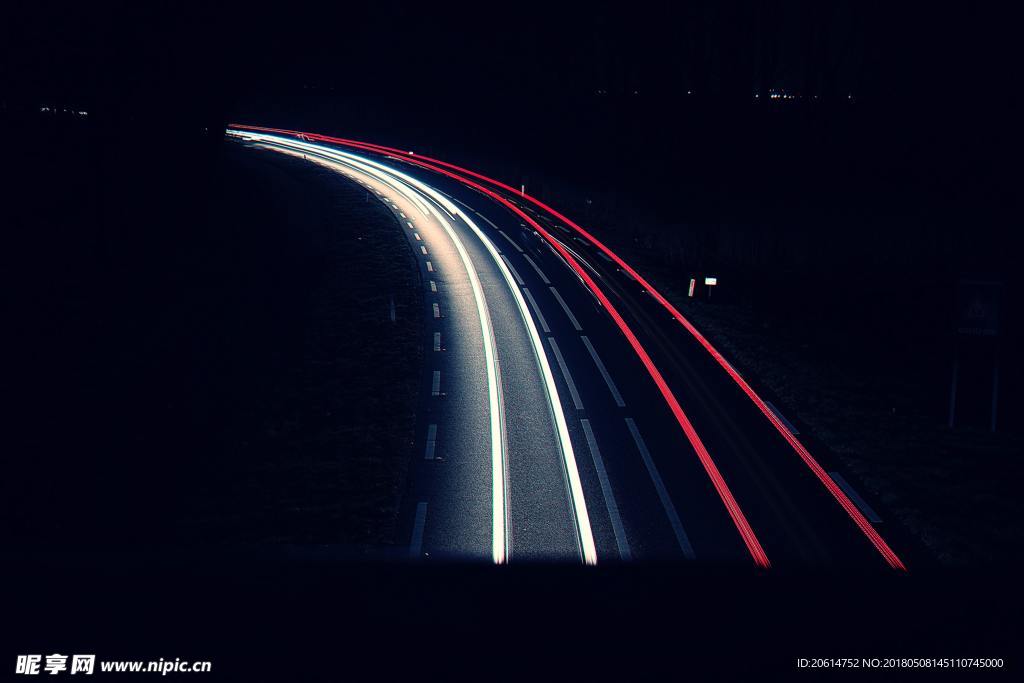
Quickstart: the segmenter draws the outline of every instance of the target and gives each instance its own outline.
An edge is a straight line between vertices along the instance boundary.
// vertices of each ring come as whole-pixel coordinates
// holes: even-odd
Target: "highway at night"
[[[425,294],[423,314],[428,321],[416,448],[418,456],[400,514],[411,557],[424,560],[477,559],[500,563],[521,561],[606,562],[661,560],[748,565],[781,570],[813,566],[860,570],[907,569],[885,539],[885,525],[832,462],[817,460],[797,432],[662,294],[596,237],[597,226],[581,226],[523,191],[461,168],[406,151],[308,133],[232,125],[228,135],[259,153],[283,153],[325,166],[388,206],[417,258]]]

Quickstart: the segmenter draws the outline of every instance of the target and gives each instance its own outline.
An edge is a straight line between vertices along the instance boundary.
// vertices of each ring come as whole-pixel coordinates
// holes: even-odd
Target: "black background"
[[[54,274],[86,258],[101,264],[164,248],[158,237],[127,245],[101,233],[113,214],[151,205],[155,197],[136,194],[123,208],[95,198],[124,179],[129,164],[178,216],[205,199],[190,183],[202,186],[229,120],[347,134],[385,144],[417,146],[503,177],[541,170],[519,180],[557,185],[557,178],[576,177],[581,185],[619,188],[627,202],[666,173],[689,188],[693,219],[727,213],[735,220],[848,206],[866,215],[914,213],[952,245],[932,263],[915,260],[918,233],[886,243],[883,268],[939,284],[925,295],[952,316],[955,278],[964,273],[1004,281],[1008,349],[1018,340],[1020,179],[1019,22],[996,6],[866,2],[632,3],[465,5],[350,3],[217,8],[125,2],[5,6],[0,23],[0,118],[4,123],[5,294],[12,398],[26,404],[33,378],[18,375],[19,355],[48,315],[25,303],[46,298]],[[770,671],[796,678],[790,660],[800,656],[1015,656],[1019,629],[1005,606],[1019,605],[1019,590],[1011,575],[933,574],[905,583],[859,578],[856,583],[793,576],[766,589],[764,577],[651,571],[649,581],[608,571],[585,576],[566,570],[490,573],[467,568],[437,572],[256,562],[206,563],[203,558],[63,559],[7,564],[16,653],[85,643],[109,656],[138,657],[155,642],[230,663],[232,670],[319,673],[366,676],[472,677],[591,672],[603,676]],[[845,248],[816,255],[818,270],[851,268]],[[791,103],[765,101],[773,87],[806,96]],[[150,153],[155,140],[162,163],[142,167],[132,157]],[[87,117],[38,111],[41,106],[89,112]],[[558,648],[565,626],[588,623]],[[1021,371],[1007,368],[1011,396]],[[608,172],[594,173],[595,160],[611,160]],[[51,215],[76,217],[53,230]],[[505,644],[488,656],[492,632]],[[653,202],[655,216],[673,208]]]

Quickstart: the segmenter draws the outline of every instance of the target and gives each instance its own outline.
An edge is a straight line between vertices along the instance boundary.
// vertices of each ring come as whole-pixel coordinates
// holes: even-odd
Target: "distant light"
[[[704,282],[706,286],[713,286],[717,285],[717,278],[715,277],[705,277],[705,281]]]
[[[687,95],[692,95],[692,90],[687,90]]]

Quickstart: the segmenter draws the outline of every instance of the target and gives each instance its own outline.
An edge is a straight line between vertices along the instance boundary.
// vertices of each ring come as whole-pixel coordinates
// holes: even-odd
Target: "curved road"
[[[234,125],[228,134],[261,148],[298,155],[333,168],[363,184],[396,212],[420,258],[433,328],[426,347],[433,349],[424,383],[423,459],[415,469],[406,511],[413,556],[598,561],[640,559],[679,559],[782,567],[903,568],[903,564],[879,533],[880,519],[833,466],[819,464],[796,432],[652,285],[591,234],[542,202],[466,169],[394,149],[319,135]]]

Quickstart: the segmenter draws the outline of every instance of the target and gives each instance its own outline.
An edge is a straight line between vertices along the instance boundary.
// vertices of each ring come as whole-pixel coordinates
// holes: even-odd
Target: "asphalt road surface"
[[[366,187],[368,200],[385,202],[397,215],[420,262],[428,321],[428,361],[423,379],[419,453],[403,512],[411,558],[474,558],[496,562],[673,560],[780,568],[823,567],[862,570],[903,570],[903,563],[884,538],[886,525],[833,465],[770,404],[643,277],[579,225],[527,195],[469,171],[399,150],[311,134],[232,126],[228,135],[256,149],[300,156],[333,169]]]

